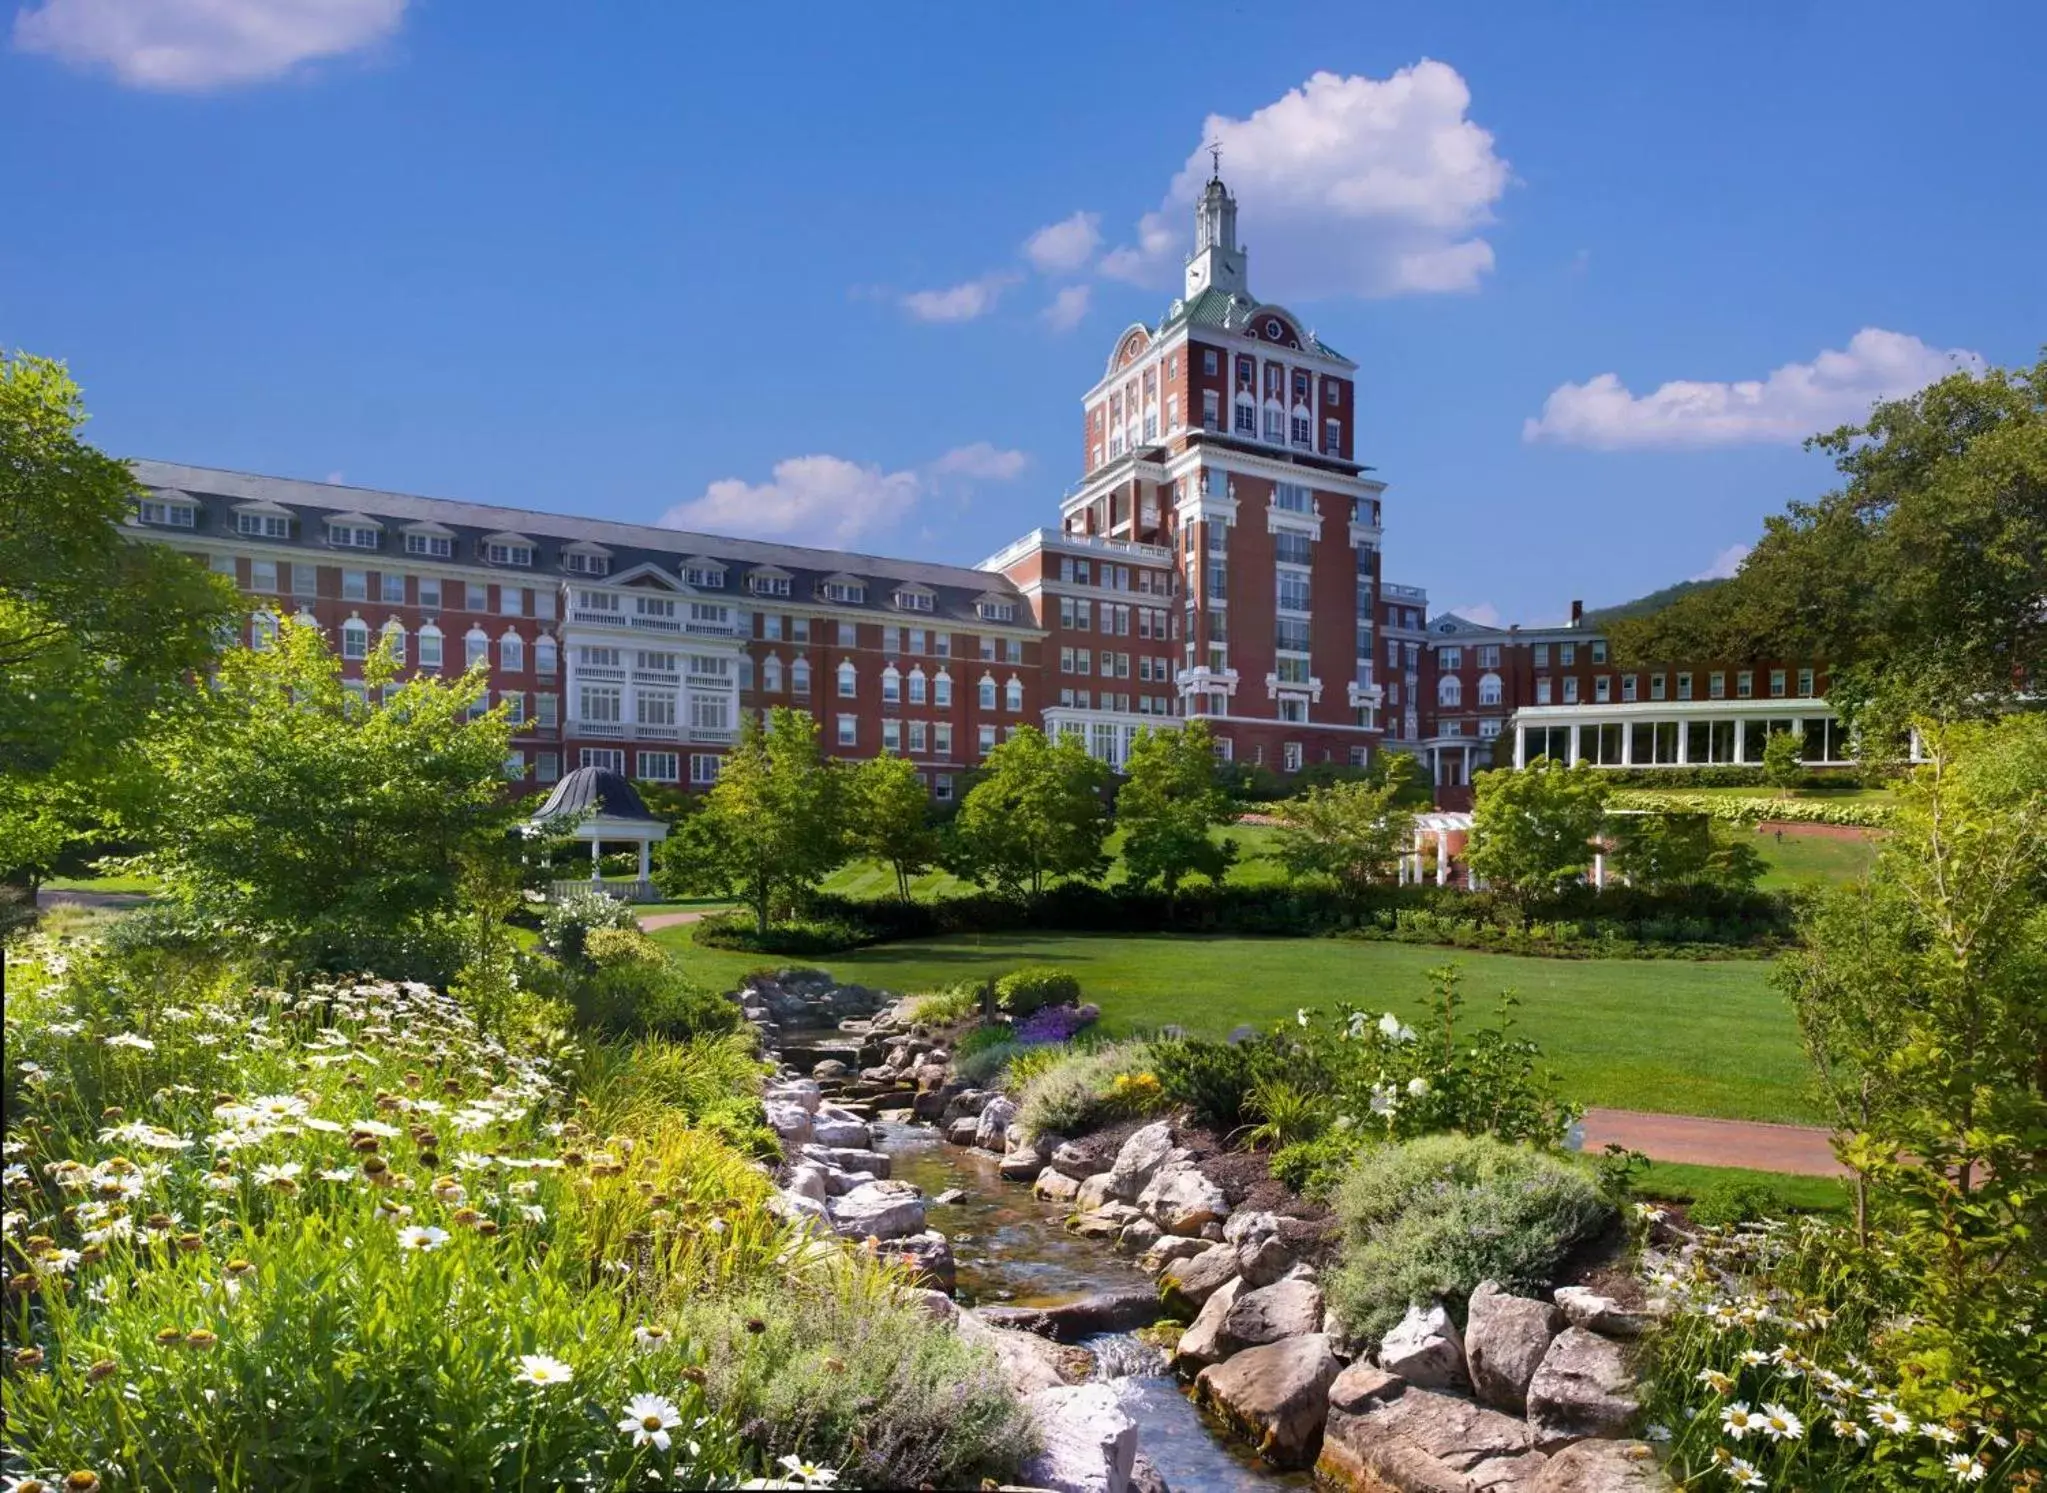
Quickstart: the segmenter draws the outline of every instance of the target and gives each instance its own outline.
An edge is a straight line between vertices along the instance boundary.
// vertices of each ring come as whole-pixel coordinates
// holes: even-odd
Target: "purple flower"
[[[1098,1008],[1092,1005],[1081,1006],[1060,1005],[1044,1007],[1015,1024],[1014,1037],[1017,1042],[1028,1045],[1066,1042],[1098,1018]]]

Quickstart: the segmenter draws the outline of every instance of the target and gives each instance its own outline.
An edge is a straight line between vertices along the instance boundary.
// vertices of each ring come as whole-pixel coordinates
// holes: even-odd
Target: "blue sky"
[[[1388,578],[1427,585],[1435,604],[1525,621],[1624,598],[1714,567],[1788,499],[1824,490],[1830,471],[1794,439],[1963,361],[2030,362],[2047,336],[2047,133],[2037,108],[2047,9],[2037,5],[1387,6],[708,7],[342,0],[18,0],[0,70],[10,124],[0,139],[0,342],[66,357],[89,394],[95,439],[117,452],[620,518],[681,521],[970,563],[1040,523],[1079,474],[1078,403],[1124,324],[1163,313],[1190,228],[1182,173],[1212,134],[1241,198],[1252,285],[1359,362],[1361,452],[1387,482]]]

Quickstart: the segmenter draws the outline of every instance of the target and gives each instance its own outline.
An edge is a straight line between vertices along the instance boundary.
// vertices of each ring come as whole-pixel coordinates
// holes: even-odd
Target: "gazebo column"
[[[590,880],[594,883],[601,882],[601,840],[593,837],[591,841],[591,869]]]
[[[638,875],[638,882],[643,886],[650,881],[651,840],[641,839],[638,845],[639,854]]]
[[[1436,884],[1440,887],[1448,883],[1448,831],[1438,829],[1435,833],[1436,861]]]

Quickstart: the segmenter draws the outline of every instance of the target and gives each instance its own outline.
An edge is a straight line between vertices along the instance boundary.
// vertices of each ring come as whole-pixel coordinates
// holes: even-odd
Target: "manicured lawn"
[[[1225,879],[1230,886],[1255,886],[1276,883],[1284,879],[1281,869],[1267,858],[1276,830],[1265,825],[1237,825],[1220,832],[1220,837],[1237,843],[1239,858]],[[893,870],[873,861],[858,860],[848,863],[823,881],[820,888],[828,894],[856,898],[895,897],[897,889]],[[912,897],[923,900],[976,893],[979,888],[944,871],[936,870],[912,880]],[[1101,884],[1114,886],[1124,881],[1125,871],[1121,856],[1122,832],[1112,831],[1105,846],[1112,860]]]
[[[1771,1188],[1792,1209],[1815,1212],[1845,1212],[1851,1199],[1845,1183],[1838,1179],[1737,1168],[1658,1162],[1634,1179],[1633,1192],[1645,1200],[1687,1203],[1695,1200],[1707,1187],[1720,1182],[1755,1182]]]
[[[81,877],[53,877],[41,883],[41,890],[83,891],[87,892],[153,894],[159,889],[153,878],[137,875],[110,875]]]
[[[1787,890],[1807,882],[1847,883],[1866,875],[1879,849],[1876,840],[1804,833],[1787,830],[1779,836],[1773,832],[1755,834],[1754,843],[1768,867],[1758,886],[1763,890]]]
[[[1469,1020],[1483,1020],[1497,991],[1512,987],[1521,998],[1518,1032],[1539,1042],[1573,1097],[1585,1103],[1663,1112],[1781,1121],[1813,1119],[1802,1091],[1806,1070],[1788,1007],[1768,983],[1769,966],[1761,961],[1552,960],[1332,939],[1021,934],[965,935],[876,946],[818,960],[842,978],[896,991],[926,990],[1033,962],[1071,967],[1111,1033],[1176,1024],[1194,1033],[1221,1036],[1239,1025],[1291,1020],[1298,1006],[1332,1008],[1339,999],[1398,1012],[1411,1021],[1423,1014],[1428,969],[1453,962],[1462,968]],[[657,932],[699,978],[728,989],[748,969],[793,961],[694,947],[687,926]]]

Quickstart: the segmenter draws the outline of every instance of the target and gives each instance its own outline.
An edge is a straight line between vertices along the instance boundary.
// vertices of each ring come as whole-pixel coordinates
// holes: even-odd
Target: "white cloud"
[[[949,288],[910,292],[901,298],[902,307],[916,320],[934,323],[955,323],[973,320],[993,310],[1005,290],[1016,282],[1019,277],[1008,272],[994,272]]]
[[[50,55],[77,67],[106,67],[125,85],[173,91],[197,91],[279,77],[306,61],[343,55],[369,47],[396,32],[408,0],[45,0],[16,13],[12,39],[19,50]]]
[[[955,488],[976,480],[1012,480],[1028,466],[1026,454],[980,442],[950,450],[923,467],[892,471],[826,454],[793,457],[775,464],[768,482],[754,483],[731,477],[711,482],[700,498],[670,508],[659,521],[664,526],[737,536],[774,539],[840,548],[901,523],[926,497],[943,488]]]
[[[1069,331],[1082,321],[1090,308],[1092,287],[1083,284],[1061,288],[1040,314],[1047,324],[1056,331]]]
[[[1494,264],[1493,249],[1479,234],[1511,177],[1488,132],[1466,117],[1472,96],[1464,79],[1447,64],[1426,59],[1383,80],[1323,72],[1242,120],[1214,114],[1205,120],[1201,142],[1172,181],[1161,208],[1140,220],[1134,244],[1119,247],[1102,260],[1103,273],[1160,289],[1175,283],[1190,239],[1192,205],[1210,174],[1209,142],[1222,146],[1222,175],[1240,202],[1240,237],[1252,251],[1251,280],[1301,300],[1332,295],[1378,296],[1473,289]]]
[[[1039,229],[1026,242],[1023,248],[1024,255],[1041,274],[1071,273],[1085,267],[1102,242],[1099,214],[1080,211],[1067,218]]]
[[[1695,581],[1706,581],[1730,578],[1735,574],[1752,549],[1748,544],[1738,543],[1721,550],[1707,570],[1689,578]]]
[[[1810,363],[1787,363],[1763,379],[1732,382],[1668,381],[1646,395],[1632,395],[1616,373],[1603,373],[1582,384],[1563,384],[1548,394],[1541,416],[1524,421],[1523,440],[1547,440],[1605,450],[1658,447],[1701,447],[1765,443],[1796,443],[1815,433],[1862,420],[1877,401],[1906,396],[1959,369],[1979,372],[1987,365],[1980,354],[1964,349],[1937,350],[1915,336],[1866,327],[1852,336],[1845,351],[1824,350]]]

